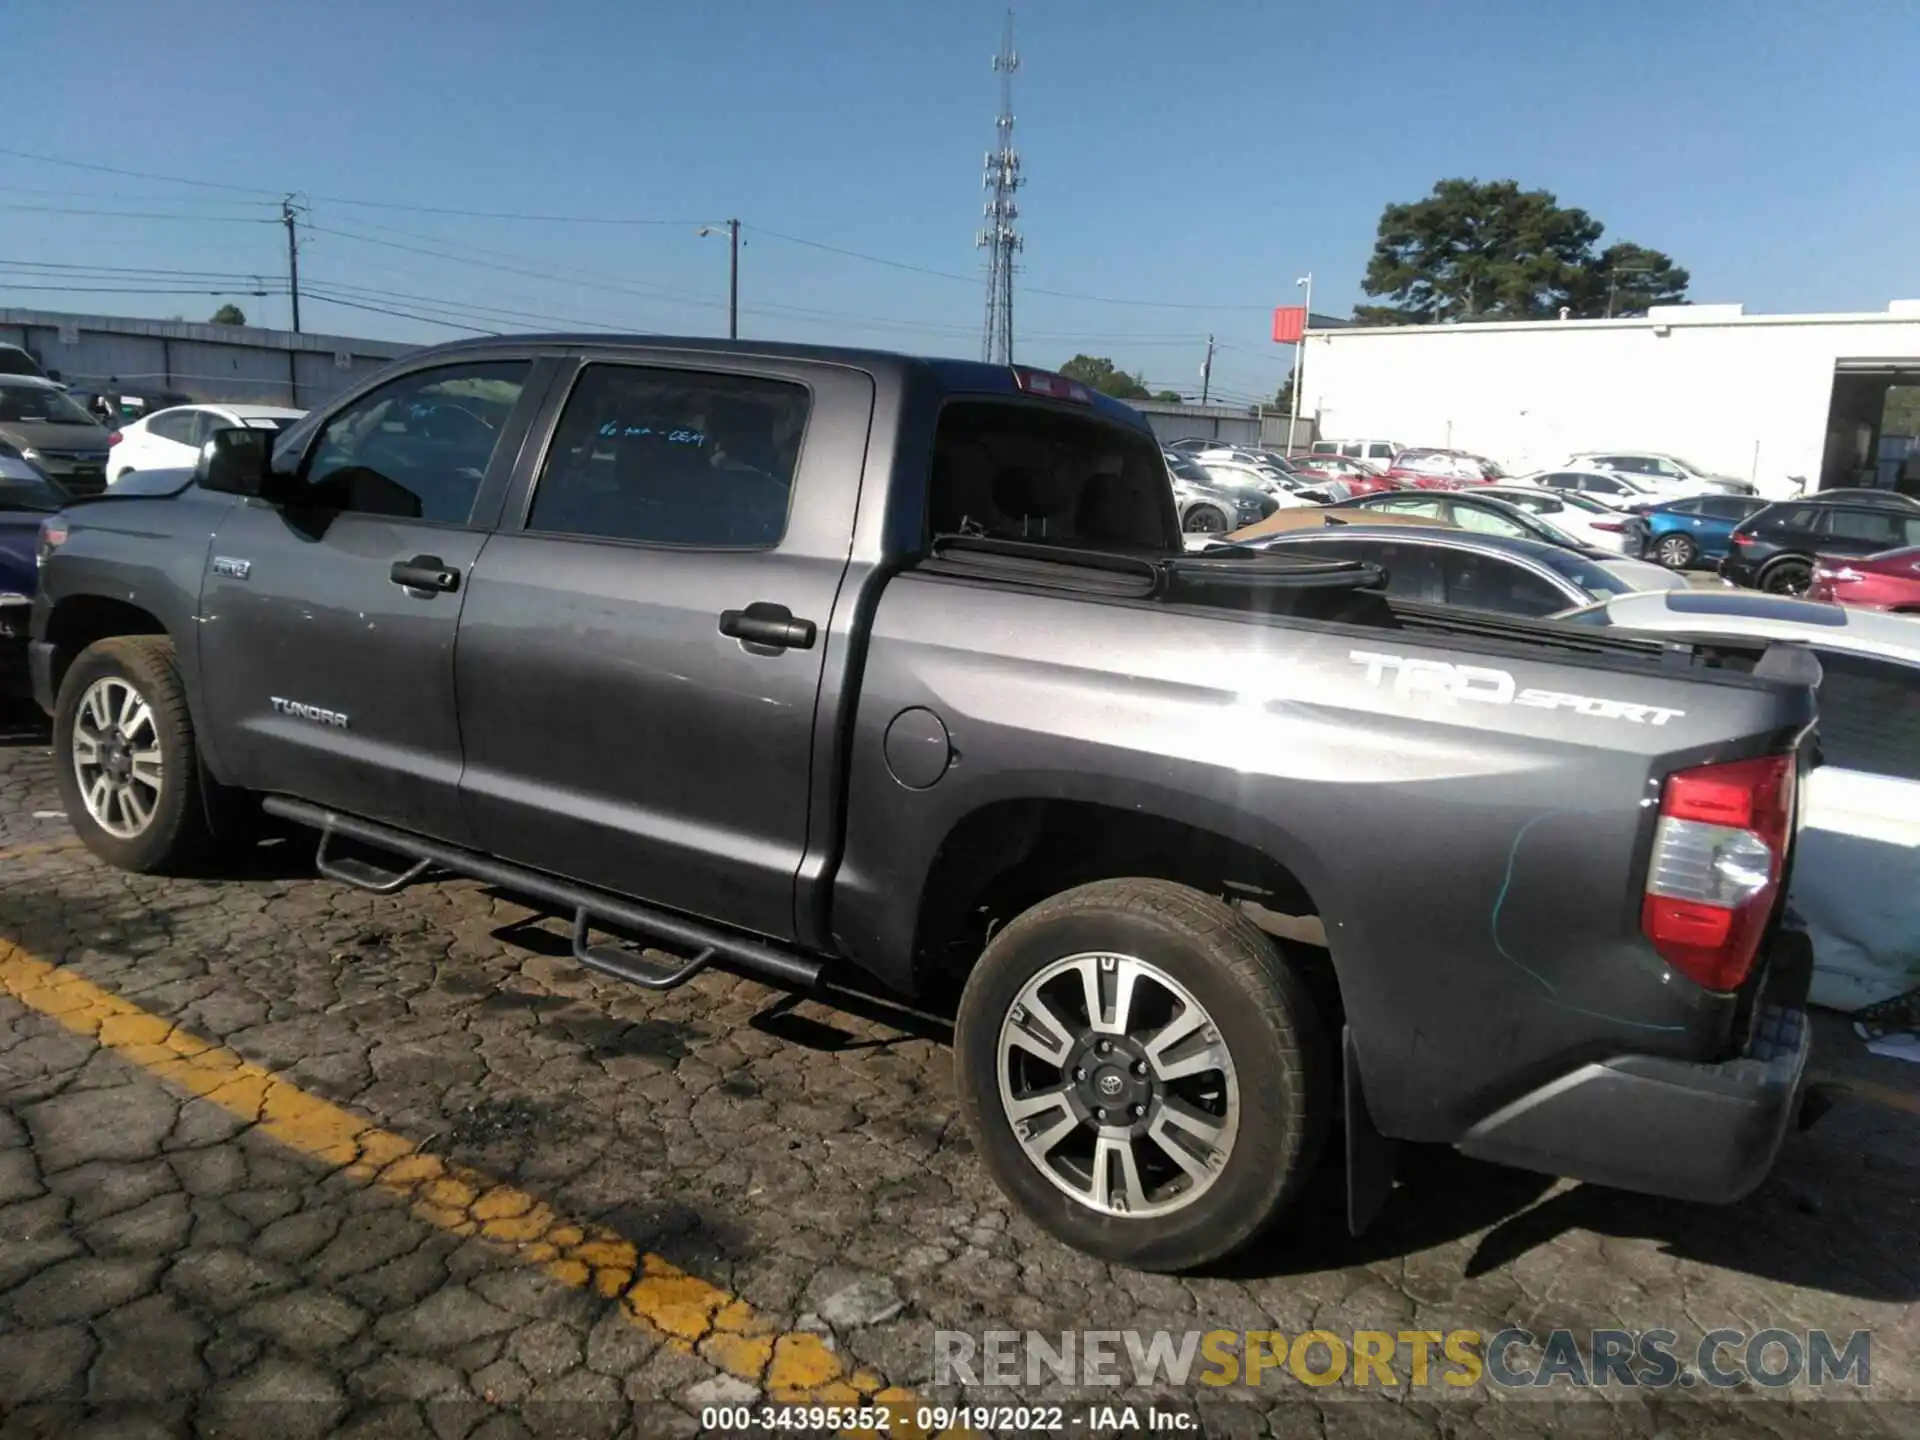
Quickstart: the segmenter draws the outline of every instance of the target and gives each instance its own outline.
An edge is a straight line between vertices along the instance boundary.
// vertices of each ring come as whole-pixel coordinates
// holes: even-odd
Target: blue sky
[[[0,154],[0,304],[205,319],[218,297],[145,291],[283,285],[285,258],[275,196],[291,189],[306,204],[304,328],[331,333],[437,340],[469,332],[316,297],[511,330],[586,322],[679,333],[725,333],[726,243],[697,233],[701,222],[742,219],[742,333],[977,355],[983,300],[977,228],[981,156],[991,142],[1002,5],[978,0],[632,0],[229,3],[15,5],[9,13],[6,150],[204,183],[194,186]],[[1215,0],[1212,4],[1033,0],[1017,7],[1024,264],[1015,311],[1019,358],[1056,365],[1077,351],[1108,355],[1160,387],[1194,390],[1207,333],[1217,335],[1216,394],[1270,397],[1290,358],[1268,339],[1270,307],[1296,301],[1295,277],[1314,272],[1316,310],[1342,314],[1355,303],[1381,206],[1422,196],[1439,177],[1514,178],[1590,210],[1618,237],[1664,249],[1693,272],[1695,300],[1743,300],[1752,311],[1876,309],[1920,291],[1920,209],[1901,72],[1920,35],[1913,0],[1626,0],[1580,7],[1529,0]],[[667,222],[597,225],[429,213],[432,209]],[[285,326],[286,298],[236,296],[251,318]]]

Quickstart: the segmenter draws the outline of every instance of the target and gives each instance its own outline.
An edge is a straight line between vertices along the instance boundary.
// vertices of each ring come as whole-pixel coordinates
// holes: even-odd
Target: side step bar
[[[271,795],[262,802],[265,812],[322,831],[316,864],[326,876],[377,893],[392,893],[430,868],[439,868],[541,900],[573,914],[573,948],[576,959],[588,968],[656,991],[686,983],[717,958],[787,986],[809,989],[817,984],[824,968],[822,962],[766,942],[736,936],[717,927],[597,891],[535,871],[294,799]],[[662,967],[626,947],[589,944],[589,923],[595,918],[647,934],[693,955],[673,968]],[[386,872],[365,863],[326,855],[328,843],[335,836],[356,840],[414,861],[406,871]]]

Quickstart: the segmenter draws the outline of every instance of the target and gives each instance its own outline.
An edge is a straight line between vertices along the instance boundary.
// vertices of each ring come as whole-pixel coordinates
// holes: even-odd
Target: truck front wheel
[[[1224,902],[1168,881],[1139,878],[1094,882],[1057,895],[1021,915],[994,938],[964,987],[956,1028],[958,1085],[970,1133],[995,1182],[1028,1216],[1069,1245],[1103,1259],[1149,1270],[1185,1270],[1220,1258],[1249,1242],[1282,1211],[1313,1168],[1334,1102],[1323,1025],[1303,985],[1259,929]]]
[[[68,818],[89,851],[118,868],[145,873],[173,871],[188,867],[206,853],[211,836],[200,794],[196,742],[171,639],[143,634],[97,641],[77,656],[61,682],[54,718],[56,779]]]

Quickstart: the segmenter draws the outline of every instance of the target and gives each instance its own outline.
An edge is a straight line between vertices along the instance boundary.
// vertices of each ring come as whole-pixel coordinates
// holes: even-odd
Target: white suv
[[[1354,440],[1315,440],[1310,447],[1310,453],[1316,455],[1335,455],[1380,463],[1384,467],[1391,467],[1396,456],[1404,447],[1397,442],[1374,439]]]

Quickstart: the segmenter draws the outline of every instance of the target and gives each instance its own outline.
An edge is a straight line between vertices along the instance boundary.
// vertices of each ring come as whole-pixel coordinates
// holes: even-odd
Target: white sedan
[[[1197,461],[1217,485],[1231,490],[1250,489],[1269,496],[1282,508],[1292,508],[1317,503],[1297,493],[1302,484],[1273,468],[1216,459],[1203,453]]]
[[[1769,641],[1797,642],[1810,648],[1820,660],[1818,739],[1822,763],[1809,776],[1788,902],[1806,926],[1814,947],[1813,1003],[1849,1012],[1920,988],[1920,619],[1744,591],[1682,589],[1665,593],[1622,595],[1561,615],[1562,620],[1753,646]]]
[[[1677,497],[1643,482],[1646,477],[1627,475],[1616,472],[1567,466],[1552,470],[1536,472],[1506,481],[1505,486],[1547,489],[1561,494],[1577,493],[1616,510],[1625,510],[1641,504],[1658,504]]]
[[[1588,546],[1638,557],[1639,553],[1633,522],[1618,510],[1578,491],[1556,490],[1519,485],[1480,486],[1470,493],[1496,497],[1527,511],[1545,523]]]
[[[285,429],[305,415],[305,411],[287,408],[245,405],[183,405],[159,411],[120,427],[110,439],[106,478],[110,487],[130,472],[190,467],[196,464],[202,445],[215,431],[226,428]]]

